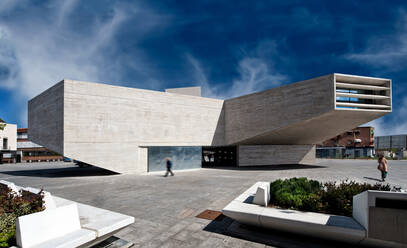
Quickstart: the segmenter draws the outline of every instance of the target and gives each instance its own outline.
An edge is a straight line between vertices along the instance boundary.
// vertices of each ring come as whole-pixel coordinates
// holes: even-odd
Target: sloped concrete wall
[[[225,132],[225,139],[227,144],[246,144],[244,141],[294,124],[323,114],[334,110],[334,78],[332,74],[280,87],[227,100],[225,100],[225,106],[226,116],[225,123],[226,127]],[[285,143],[276,143],[280,145]]]
[[[61,81],[55,85],[29,101],[28,104],[28,136],[29,140],[37,144],[47,147],[47,148],[60,154],[64,154],[64,83]]]

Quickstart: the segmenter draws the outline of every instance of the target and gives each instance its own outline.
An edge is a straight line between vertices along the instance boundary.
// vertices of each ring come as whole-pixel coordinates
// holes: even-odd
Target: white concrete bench
[[[79,212],[80,222],[82,227],[96,232],[98,238],[97,242],[99,242],[115,233],[133,223],[134,223],[134,217],[103,209],[90,206],[85,204],[77,203]],[[73,201],[58,197],[54,196],[54,199],[58,208],[62,206],[68,205],[73,203]]]
[[[94,231],[82,228],[79,221],[78,209],[76,204],[70,204],[65,206],[56,208],[49,210],[18,217],[16,224],[16,229],[17,245],[22,248],[48,248],[60,248],[77,247],[96,239],[96,234]]]
[[[17,228],[16,232],[17,243],[21,248],[42,247],[56,247],[60,248],[77,247],[89,247],[102,241],[110,237],[115,233],[133,223],[134,223],[134,217],[95,207],[54,196],[49,193],[44,191],[44,200],[46,208],[44,211],[19,217],[17,221]],[[34,194],[38,194],[40,189],[29,187],[19,187],[10,182],[0,180],[0,184],[7,186],[17,193],[21,190]]]

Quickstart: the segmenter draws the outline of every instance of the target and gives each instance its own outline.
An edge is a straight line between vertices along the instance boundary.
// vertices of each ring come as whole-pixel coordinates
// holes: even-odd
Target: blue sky
[[[0,116],[5,120],[23,127],[27,125],[27,101],[64,78],[105,83],[156,90],[168,88],[202,85],[204,96],[222,98],[233,97],[335,72],[342,73],[389,78],[393,79],[393,113],[371,123],[376,129],[376,135],[407,133],[407,4],[404,0],[380,1],[225,1],[123,1],[91,0],[45,1],[1,0],[0,5]]]

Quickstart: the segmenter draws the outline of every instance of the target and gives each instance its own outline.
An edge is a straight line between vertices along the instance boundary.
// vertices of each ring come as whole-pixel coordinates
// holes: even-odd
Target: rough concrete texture
[[[388,241],[393,242],[397,242],[399,245],[403,244],[407,247],[407,210],[405,209],[379,208],[377,207],[369,207],[369,222],[368,237],[372,239],[376,239]]]
[[[293,164],[306,164],[311,165],[315,163],[315,145],[258,145],[246,146],[242,145],[238,147],[238,166],[249,166],[270,165]]]
[[[225,140],[227,144],[254,145],[267,144],[286,145],[299,144],[318,144],[339,134],[391,112],[392,110],[339,108],[335,107],[336,101],[335,73],[329,75],[307,80],[260,92],[231,99],[225,100]],[[343,78],[363,84],[370,84],[377,79],[341,74]]]
[[[35,98],[29,102],[29,138],[33,141],[71,158],[121,173],[141,173],[147,171],[146,150],[140,146],[208,146],[223,142],[223,137],[221,119],[223,100],[130,88],[68,80],[64,80]]]
[[[55,85],[29,101],[28,106],[28,134],[29,140],[34,142],[60,154],[64,154],[64,83],[61,81]]]
[[[377,169],[377,160],[317,160],[317,166],[297,166],[251,167],[215,169],[206,169],[184,172],[179,172],[173,177],[164,178],[160,175],[112,175],[94,168],[78,168],[69,163],[47,163],[9,164],[0,166],[0,180],[7,180],[22,186],[41,188],[57,196],[136,217],[135,223],[128,228],[120,232],[118,236],[134,243],[136,247],[269,247],[347,247],[346,245],[323,241],[306,237],[269,230],[258,229],[238,224],[227,218],[213,221],[195,218],[198,214],[207,209],[220,211],[232,200],[245,191],[257,181],[272,181],[280,178],[303,177],[325,181],[336,181],[348,178],[362,182],[377,183],[380,179],[380,175]],[[407,190],[407,161],[389,161],[389,174],[387,180],[391,185],[399,185]]]
[[[165,92],[180,94],[186,95],[199,96],[200,98],[201,94],[201,87],[199,86],[195,87],[191,87],[177,88],[173,88],[165,89]]]

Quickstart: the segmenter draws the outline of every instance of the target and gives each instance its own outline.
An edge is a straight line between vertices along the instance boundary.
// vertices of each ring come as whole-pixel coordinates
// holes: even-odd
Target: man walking
[[[165,177],[167,177],[170,172],[171,176],[174,176],[174,174],[171,169],[172,168],[172,164],[171,159],[172,158],[168,157],[166,159],[166,166],[167,170],[164,176]]]

